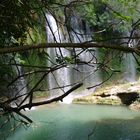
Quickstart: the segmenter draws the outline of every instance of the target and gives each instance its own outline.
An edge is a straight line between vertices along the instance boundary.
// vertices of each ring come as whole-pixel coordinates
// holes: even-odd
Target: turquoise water
[[[76,105],[70,104],[72,105],[58,104],[54,104],[50,105],[37,108],[34,110],[25,112],[34,122],[29,128],[19,127],[13,132],[8,135],[7,140],[140,140],[140,112],[138,112],[132,111],[127,108],[118,106],[113,106],[91,105]],[[0,140],[4,139],[4,134],[1,133],[1,138]],[[6,130],[5,132],[5,137],[6,135]]]

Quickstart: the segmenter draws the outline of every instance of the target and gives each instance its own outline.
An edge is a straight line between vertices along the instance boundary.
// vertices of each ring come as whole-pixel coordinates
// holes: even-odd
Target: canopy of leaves
[[[27,36],[27,34],[32,27],[32,30],[35,26],[39,26],[39,15],[41,12],[42,7],[40,7],[40,3],[39,1],[31,0],[33,1],[19,0],[2,0],[0,3],[0,46],[3,47],[14,45],[16,46],[20,45],[24,45],[22,44],[25,43],[25,40]]]

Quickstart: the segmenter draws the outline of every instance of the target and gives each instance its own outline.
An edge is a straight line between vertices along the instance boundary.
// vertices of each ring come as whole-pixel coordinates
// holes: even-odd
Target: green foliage
[[[34,29],[30,29],[30,30],[27,35],[27,38],[26,43],[29,44],[34,44],[45,43],[46,41],[46,33],[44,28],[43,27],[41,28],[37,28],[35,27]]]
[[[20,55],[20,62],[22,59],[22,63],[23,61],[25,66],[26,65],[30,67],[24,67],[24,72],[27,73],[33,72],[34,73],[25,77],[27,81],[28,82],[30,83],[28,87],[29,89],[33,88],[35,84],[39,81],[39,79],[43,76],[44,72],[41,72],[41,71],[45,71],[45,67],[47,67],[48,53],[47,55],[46,50],[41,49],[37,50],[39,51],[33,50],[29,52],[25,52]],[[44,79],[40,84],[39,86],[42,88],[45,88],[47,86],[47,82],[45,80],[47,79]],[[40,72],[38,72],[36,71],[40,71]]]
[[[69,56],[61,57],[58,56],[56,59],[56,62],[60,64],[71,64],[75,62],[75,59]]]
[[[138,21],[139,15],[139,7],[140,3],[139,0],[128,0],[130,1],[122,0],[92,0],[80,2],[77,1],[70,4],[68,8],[64,7],[68,2],[64,0],[60,1],[61,0],[48,0],[42,1],[34,0],[30,1],[22,0],[9,0],[5,1],[1,1],[0,4],[0,46],[4,47],[12,45],[18,46],[26,43],[30,44],[35,43],[45,42],[45,21],[44,14],[46,11],[55,15],[59,22],[61,23],[61,20],[63,20],[63,16],[66,15],[69,17],[71,15],[76,15],[83,19],[93,27],[95,31],[99,31],[104,29],[108,32],[109,27],[112,29],[111,33],[116,30],[119,32],[123,32],[131,28],[132,22]],[[98,38],[98,34],[97,36],[94,37]]]
[[[6,0],[0,2],[0,47],[2,48],[11,46],[15,46],[19,47],[25,44],[32,44],[45,42],[46,38],[45,37],[45,20],[43,16],[43,2],[38,1],[34,0],[30,1],[22,0]],[[5,56],[1,56],[0,59],[0,85],[3,87],[6,87],[10,81],[15,80],[13,79],[17,77],[16,66],[12,66],[11,63],[14,64],[14,63],[21,64],[27,64],[28,60],[22,55],[18,54],[8,54]],[[30,58],[29,57],[30,65],[32,65],[31,62],[36,62],[35,57],[36,53],[34,53],[35,55]],[[40,62],[37,62],[37,65],[41,63],[41,64],[45,62],[40,59]],[[34,76],[33,80],[33,82],[35,78]]]
[[[83,17],[94,29],[95,31],[99,31],[104,29],[107,31],[109,30],[107,29],[112,29],[114,31],[118,30],[117,31],[122,33],[126,31],[131,30],[132,26],[131,28],[132,23],[135,23],[139,18],[139,11],[140,1],[136,0],[129,0],[131,1],[122,0],[116,1],[118,0],[111,1],[113,0],[93,0],[95,1],[90,1],[89,4],[85,4],[84,7],[85,7],[83,11],[85,11]]]
[[[12,61],[12,57],[13,58],[11,54],[11,56],[9,55],[3,55],[5,56],[0,56],[0,85],[1,93],[7,89],[7,86],[11,79],[12,80],[16,75],[16,71],[14,68],[13,69],[11,65],[8,65],[9,61]]]
[[[97,24],[96,20],[97,22],[96,12],[95,14],[95,9],[94,5],[90,4],[86,5],[84,5],[84,10],[85,10],[87,14],[85,15],[84,15],[87,20],[87,22],[91,24],[96,25]]]
[[[0,42],[0,46],[3,47],[12,46],[10,45],[17,46],[22,45],[25,43],[29,29],[34,29],[34,27],[39,27],[40,23],[39,22],[39,15],[41,15],[41,8],[37,8],[41,6],[40,5],[39,1],[34,1],[36,0],[31,1],[21,0],[8,0],[4,1],[1,1],[0,4]]]

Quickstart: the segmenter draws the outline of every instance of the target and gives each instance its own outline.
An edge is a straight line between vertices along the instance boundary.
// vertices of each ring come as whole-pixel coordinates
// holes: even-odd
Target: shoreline
[[[104,105],[108,105],[119,106],[123,105],[131,109],[136,111],[140,111],[140,81],[136,81],[138,82],[128,83],[121,84],[108,86],[103,87],[99,87],[95,92],[90,95],[82,97],[76,98],[73,101],[73,103],[78,104],[91,104]],[[124,104],[124,102],[122,102],[122,98],[125,102],[125,103],[129,101],[131,103],[127,104]],[[120,94],[124,96],[125,97],[121,98],[117,95]],[[134,95],[137,95],[138,97],[134,99]]]

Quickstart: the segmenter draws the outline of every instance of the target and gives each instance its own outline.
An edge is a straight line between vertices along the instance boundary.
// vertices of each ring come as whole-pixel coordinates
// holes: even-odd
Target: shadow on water
[[[140,139],[140,135],[139,133],[140,131],[139,120],[132,119],[128,120],[123,120],[119,119],[113,120],[114,119],[110,120],[111,119],[107,120],[103,120],[99,122],[98,123],[96,130],[94,133],[95,134],[91,136],[90,139],[97,140],[104,140],[102,139],[111,140],[138,140]]]
[[[34,121],[34,123],[27,129],[26,130],[22,128],[19,129],[14,133],[7,138],[7,140],[105,140],[140,140],[140,124],[139,126],[140,120],[140,113],[131,111],[124,107],[97,106],[87,105],[60,105],[56,104],[58,105],[45,106],[41,108],[39,108],[30,112],[26,112],[28,116],[30,116]]]

